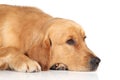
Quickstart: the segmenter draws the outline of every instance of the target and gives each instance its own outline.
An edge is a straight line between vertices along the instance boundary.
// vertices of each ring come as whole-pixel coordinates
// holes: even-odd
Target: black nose
[[[97,57],[92,57],[90,61],[91,69],[91,70],[95,70],[98,66],[101,60]]]

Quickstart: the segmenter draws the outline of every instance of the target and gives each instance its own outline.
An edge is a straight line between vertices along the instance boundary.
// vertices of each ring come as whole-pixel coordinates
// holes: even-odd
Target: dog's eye
[[[85,41],[86,37],[86,36],[84,36],[83,38]]]
[[[65,42],[70,45],[74,45],[75,43],[76,42],[72,39],[70,39]]]

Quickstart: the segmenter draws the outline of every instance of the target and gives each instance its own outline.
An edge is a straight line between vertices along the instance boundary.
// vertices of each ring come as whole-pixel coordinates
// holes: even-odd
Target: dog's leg
[[[0,48],[0,67],[1,71],[3,69],[8,69],[9,68],[16,71],[29,72],[34,72],[42,70],[41,69],[40,65],[36,62],[37,61],[32,60],[23,54],[22,53],[22,52],[15,48],[9,47],[5,48]]]

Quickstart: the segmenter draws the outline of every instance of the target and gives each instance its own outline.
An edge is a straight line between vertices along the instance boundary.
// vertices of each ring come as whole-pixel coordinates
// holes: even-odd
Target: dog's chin
[[[94,67],[90,67],[78,68],[80,69],[76,68],[77,69],[73,68],[72,69],[68,67],[67,66],[67,70],[71,71],[84,72],[93,72],[97,70],[97,67],[93,68]]]
[[[96,71],[98,67],[93,67],[95,68],[91,67],[89,71]]]
[[[78,69],[79,68],[69,68],[66,64],[60,63],[55,63],[57,64],[53,64],[50,68],[50,70],[67,70],[72,71],[85,72],[92,72],[97,70],[98,66],[96,67],[91,66]]]

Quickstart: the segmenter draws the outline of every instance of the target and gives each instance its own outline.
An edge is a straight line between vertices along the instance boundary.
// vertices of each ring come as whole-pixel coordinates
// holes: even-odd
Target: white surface
[[[86,41],[89,47],[94,53],[102,59],[100,60],[102,60],[98,69],[97,72],[90,72],[92,73],[84,72],[64,72],[59,71],[59,72],[52,71],[35,73],[24,73],[14,72],[4,71],[0,71],[0,80],[46,80],[44,79],[49,80],[120,80],[119,76],[120,68],[120,55],[119,57],[120,51],[120,4],[119,0],[0,0],[0,3],[8,4],[21,5],[35,6],[52,15],[56,17],[61,17],[71,19],[77,22],[82,25],[82,26],[86,32],[87,37]]]
[[[25,73],[15,72],[5,71],[1,71],[0,74],[0,80],[98,80],[98,78],[97,74],[93,72],[93,73],[88,72],[90,73],[83,72],[79,73],[81,72],[77,72],[63,71],[48,71],[44,72],[32,73]]]

